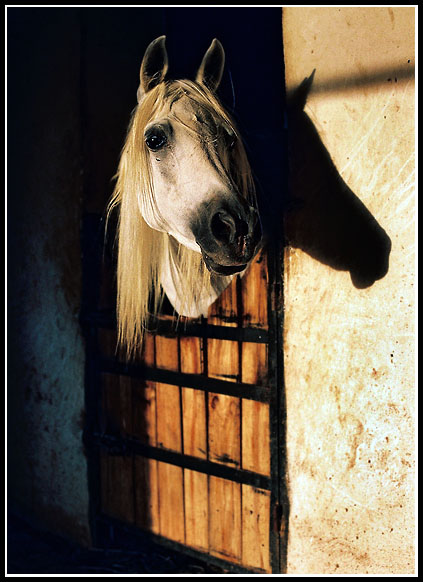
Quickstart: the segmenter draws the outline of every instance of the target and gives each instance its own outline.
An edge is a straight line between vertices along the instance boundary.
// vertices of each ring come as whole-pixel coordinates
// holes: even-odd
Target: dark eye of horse
[[[167,142],[166,134],[161,130],[157,128],[154,128],[145,134],[145,142],[147,146],[150,150],[155,152],[159,150],[165,146]]]

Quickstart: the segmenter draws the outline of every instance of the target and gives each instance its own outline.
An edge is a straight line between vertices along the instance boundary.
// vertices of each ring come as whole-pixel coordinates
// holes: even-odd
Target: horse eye
[[[162,130],[156,128],[149,131],[145,136],[145,143],[149,149],[155,152],[164,147],[167,141],[166,136]]]

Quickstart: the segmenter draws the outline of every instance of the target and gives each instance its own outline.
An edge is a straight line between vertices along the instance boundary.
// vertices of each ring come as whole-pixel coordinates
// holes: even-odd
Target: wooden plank
[[[158,487],[160,535],[172,540],[185,544],[185,526],[184,509],[183,486],[183,469],[180,467],[161,462],[157,462]]]
[[[208,433],[209,460],[240,467],[240,398],[213,393],[208,393],[208,416],[209,422]],[[208,376],[234,382],[240,381],[239,343],[234,341],[215,339],[208,339],[207,343],[208,355]],[[235,278],[231,284],[211,307],[209,311],[208,322],[224,326],[236,326],[238,321],[237,288],[237,282]]]
[[[156,383],[156,404],[157,426],[157,446],[163,447],[175,451],[182,452],[181,418],[180,401],[180,387],[161,383]],[[156,364],[158,368],[162,368],[174,371],[179,371],[178,338],[170,338],[159,336],[155,336],[155,343]]]
[[[102,406],[103,412],[102,425],[102,429],[107,432],[117,435],[123,435],[132,433],[132,392],[131,379],[127,377],[110,374],[102,374]]]
[[[255,402],[251,400],[243,399],[242,404],[242,468],[270,476],[270,427],[269,406],[265,403]],[[242,343],[242,382],[260,385],[265,385],[267,381],[268,362],[267,357],[268,346],[263,344]]]
[[[268,385],[268,348],[267,344],[252,343],[248,342],[242,342],[242,369],[241,374],[242,382],[263,386]]]
[[[242,468],[251,471],[266,475],[270,475],[270,431],[269,404],[243,399],[242,404]]]
[[[240,399],[235,397],[219,394],[209,393],[209,457],[211,461],[239,467],[241,461],[240,440]]]
[[[134,465],[135,479],[135,522],[139,527],[160,535],[158,476],[157,460],[136,456]],[[156,383],[133,378],[132,382],[133,390],[133,435],[143,443],[153,446],[157,446],[157,420]],[[142,362],[149,367],[155,367],[155,339],[153,334],[145,333],[142,354]]]
[[[233,382],[240,382],[239,369],[239,345],[237,341],[214,339],[208,339],[208,376],[211,377]]]
[[[208,484],[207,475],[198,472],[184,469],[185,522],[186,544],[203,551],[208,551]],[[185,454],[207,459],[206,401],[207,397],[206,392],[189,388],[182,388],[183,418],[183,445]],[[180,353],[181,373],[202,374],[204,370],[202,339],[193,337],[180,337]]]
[[[243,311],[243,325],[264,328],[268,328],[268,312],[267,308],[268,296],[268,286],[267,257],[265,251],[261,251],[251,265],[241,280],[241,288]]]
[[[271,572],[270,561],[269,534],[270,510],[270,492],[252,487],[247,485],[242,485],[242,565],[249,567],[259,568]]]
[[[142,442],[156,447],[157,441],[157,436],[156,432],[157,428],[156,415],[156,383],[136,378],[132,378],[132,386],[133,390],[132,394],[133,420],[132,435]]]
[[[203,551],[207,551],[209,547],[208,514],[208,478],[206,474],[200,473],[192,470],[184,469],[185,514],[186,544]]]
[[[166,337],[157,335],[155,338],[155,359],[156,367],[174,371],[179,371],[178,341],[176,337]],[[149,351],[149,356],[151,359],[151,354]]]
[[[237,298],[237,277],[234,277],[231,283],[223,292],[220,296],[209,308],[207,322],[213,325],[222,325],[236,327],[239,320],[237,306],[238,301]]]
[[[237,483],[210,476],[209,481],[209,542],[211,555],[237,562],[241,559],[241,485]],[[241,460],[241,434],[240,398],[213,393],[208,393],[208,440],[209,460],[239,468]],[[239,342],[209,338],[207,342],[207,350],[208,376],[232,382],[240,382],[240,347]],[[211,307],[208,314],[208,323],[229,327],[238,326],[240,321],[238,310],[238,281],[236,276],[231,284]]]
[[[101,507],[103,512],[107,515],[132,524],[135,520],[133,478],[133,458],[130,456],[115,456],[110,455],[106,452],[102,452],[100,456],[101,484]]]
[[[210,528],[209,533],[210,553],[218,557],[231,561],[239,561],[241,557],[241,484],[216,477],[210,476],[209,479],[209,515]]]
[[[127,522],[133,523],[135,519],[133,478],[133,457],[109,455],[102,452],[100,461],[101,473],[101,505],[103,513]],[[102,430],[115,436],[124,436],[132,433],[132,392],[131,379],[109,374],[102,374],[102,393],[103,407]]]
[[[157,461],[153,459],[149,459],[139,456],[135,456],[135,463],[134,467],[135,475],[135,522],[137,526],[152,532],[160,535],[159,510],[158,472],[157,465]]]
[[[207,395],[205,391],[188,388],[182,388],[183,422],[183,440],[184,454],[207,459],[207,442],[206,419],[206,399]]]
[[[161,462],[157,462],[158,495],[159,509],[159,523],[160,535],[181,543],[185,543],[185,525],[183,483],[183,468]],[[179,386],[156,383],[156,412],[157,434],[157,446],[180,452],[182,452],[181,407],[181,395]],[[159,336],[155,336],[155,364],[159,368],[175,371],[179,371],[179,360],[178,339]]]
[[[150,333],[145,333],[142,351],[142,360],[146,366],[155,367],[155,336]]]
[[[180,371],[184,373],[193,374],[202,374],[204,370],[203,352],[202,339],[195,337],[180,337],[179,341],[180,349],[180,362],[181,366]]]
[[[206,404],[206,394],[203,390],[198,390],[182,387],[182,394],[183,420],[183,433],[184,453],[188,455],[197,456],[201,458],[207,458]],[[181,373],[202,374],[204,369],[202,354],[202,339],[194,337],[180,337],[180,349]]]
[[[160,383],[156,383],[156,399],[157,421],[157,446],[176,451],[182,453],[181,419],[180,406],[180,390],[178,386]]]

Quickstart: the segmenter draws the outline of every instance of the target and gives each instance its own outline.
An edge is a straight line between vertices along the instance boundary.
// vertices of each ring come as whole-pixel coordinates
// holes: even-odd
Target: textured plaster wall
[[[288,7],[282,11],[287,88],[290,93],[316,69],[304,114],[294,107],[289,119],[292,132],[291,187],[292,200],[287,213],[286,230],[288,241],[285,262],[285,371],[287,406],[287,439],[290,506],[288,574],[410,574],[414,572],[414,382],[415,259],[414,194],[414,8],[326,8]]]
[[[88,493],[86,460],[83,452],[82,435],[84,408],[84,350],[79,323],[81,273],[80,226],[81,189],[80,114],[80,29],[78,11],[69,9],[38,9],[8,9],[8,304],[8,506],[53,531],[85,543],[89,541],[88,524]]]

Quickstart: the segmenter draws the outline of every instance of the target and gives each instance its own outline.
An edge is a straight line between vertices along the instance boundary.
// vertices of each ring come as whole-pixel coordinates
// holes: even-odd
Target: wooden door
[[[91,374],[91,407],[95,412],[84,440],[91,451],[96,501],[93,518],[94,529],[102,524],[129,526],[133,532],[147,533],[159,541],[223,566],[231,571],[279,572],[284,570],[284,542],[281,511],[284,490],[281,457],[282,414],[277,349],[275,288],[269,281],[268,252],[262,251],[243,277],[237,277],[210,309],[207,318],[175,320],[171,315],[162,315],[156,332],[148,334],[141,359],[137,363],[126,364],[115,355],[115,330],[109,318],[102,316],[91,317],[92,356],[95,361]]]

